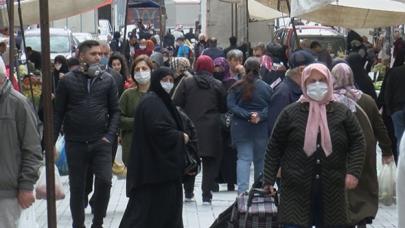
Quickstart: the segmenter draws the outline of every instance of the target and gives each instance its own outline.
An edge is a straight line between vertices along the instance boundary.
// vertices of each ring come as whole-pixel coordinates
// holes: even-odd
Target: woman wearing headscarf
[[[379,193],[376,164],[376,146],[377,139],[382,150],[383,158],[383,163],[387,164],[393,161],[391,146],[391,141],[379,111],[375,102],[370,96],[355,88],[352,70],[346,63],[339,63],[332,69],[332,73],[334,80],[334,93],[336,101],[341,103],[348,107],[356,116],[364,133],[366,144],[366,155],[363,170],[357,188],[348,191],[350,224],[360,227],[366,227],[366,224],[371,224],[377,213],[378,207],[378,191]]]
[[[149,91],[144,97],[138,106],[135,113],[133,141],[128,167],[127,184],[127,194],[129,201],[124,215],[119,228],[182,228],[182,186],[181,184],[185,162],[184,160],[185,146],[189,140],[188,135],[184,133],[182,121],[181,117],[171,99],[169,93],[173,86],[174,76],[172,72],[169,68],[160,68],[152,73],[151,83]]]
[[[360,54],[356,53],[350,53],[346,60],[353,71],[354,81],[356,88],[369,95],[377,102],[377,94],[376,94],[372,80],[369,78],[368,74],[364,68],[365,62],[363,58]]]
[[[231,139],[229,125],[226,123],[222,123],[222,128],[223,150],[223,154],[218,177],[216,179],[217,183],[227,183],[227,187],[228,191],[234,191],[236,182],[236,162],[237,158],[236,154],[236,150],[232,144]],[[218,80],[222,81],[223,86],[227,92],[232,85],[237,81],[231,78],[230,73],[230,67],[228,61],[223,57],[219,57],[214,60],[214,71],[213,76]]]
[[[275,182],[279,168],[281,168],[281,181],[282,189],[278,214],[279,222],[287,228],[315,227],[345,227],[349,224],[348,209],[346,198],[346,190],[356,188],[363,166],[365,154],[365,142],[362,130],[354,114],[343,104],[333,101],[333,80],[330,72],[324,64],[315,63],[306,67],[303,72],[301,85],[303,94],[299,101],[285,108],[278,118],[269,143],[265,157],[264,180],[265,190],[274,193],[273,186]]]
[[[200,56],[197,60],[195,66],[196,75],[193,77],[189,77],[184,80],[177,89],[174,98],[176,105],[180,106],[195,124],[197,131],[199,143],[199,154],[202,158],[203,170],[202,186],[203,204],[210,204],[212,199],[212,195],[211,191],[214,187],[216,178],[218,174],[219,164],[222,153],[222,142],[221,127],[219,123],[220,114],[226,111],[225,99],[225,92],[220,81],[216,80],[212,75],[214,66],[211,58],[207,56]],[[186,198],[191,198],[194,196],[186,194]]]
[[[59,55],[55,57],[54,64],[53,79],[54,77],[53,84],[53,91],[57,88],[59,80],[65,76],[63,75],[70,71],[69,70],[67,60],[64,56],[60,55]]]
[[[237,152],[237,174],[238,194],[243,193],[249,189],[250,169],[251,164],[254,163],[254,178],[256,181],[263,169],[264,163],[264,156],[266,148],[268,136],[267,118],[268,114],[268,109],[271,98],[272,91],[269,85],[262,81],[259,74],[260,66],[259,58],[252,57],[247,59],[244,65],[246,70],[246,74],[244,78],[233,85],[230,89],[227,99],[228,110],[233,114],[230,131],[231,131],[232,144],[236,146]]]
[[[214,60],[214,71],[213,75],[214,77],[222,82],[226,90],[227,90],[237,81],[235,78],[231,77],[230,68],[230,66],[227,60],[223,57],[219,57]]]
[[[174,88],[172,91],[172,97],[174,97],[178,87],[185,78],[194,76],[189,71],[191,68],[190,62],[187,58],[183,57],[175,57],[170,60],[170,67],[174,72],[175,75]]]
[[[145,55],[141,55],[134,60],[131,69],[131,76],[133,80],[137,86],[136,87],[125,90],[121,97],[119,102],[121,114],[120,119],[120,133],[122,148],[122,159],[125,165],[128,166],[130,151],[133,140],[134,121],[135,111],[142,97],[146,94],[149,89],[150,85],[151,74],[153,67],[153,65],[149,57]]]

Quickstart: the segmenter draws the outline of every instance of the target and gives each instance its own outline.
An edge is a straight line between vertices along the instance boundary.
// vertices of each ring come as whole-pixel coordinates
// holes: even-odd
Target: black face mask
[[[224,72],[214,72],[213,75],[215,79],[222,81],[224,78],[224,74],[225,76]]]

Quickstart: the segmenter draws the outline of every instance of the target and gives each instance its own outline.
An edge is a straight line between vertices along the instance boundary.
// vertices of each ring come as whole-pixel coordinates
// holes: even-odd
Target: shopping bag
[[[126,178],[127,174],[127,169],[125,165],[122,160],[122,146],[118,144],[116,156],[113,165],[112,170],[113,174],[117,176],[119,179],[123,179]]]
[[[68,167],[66,153],[65,144],[65,140],[64,136],[60,135],[59,135],[58,139],[55,145],[55,146],[57,157],[55,161],[56,166],[59,171],[60,175],[65,176],[63,175],[68,175]]]
[[[394,162],[389,163],[391,164],[384,164],[381,170],[381,172],[378,180],[379,182],[379,198],[380,202],[387,206],[391,206],[395,201],[396,178],[396,166]]]
[[[47,191],[46,174],[46,170],[44,166],[40,168],[40,177],[37,182],[36,187],[35,186],[36,199],[47,199]],[[65,198],[64,190],[59,173],[57,168],[55,166],[55,194],[56,200],[61,200]]]
[[[32,207],[22,210],[21,215],[17,223],[17,228],[39,228],[39,226],[37,222],[36,221],[36,216],[34,206],[30,206]]]

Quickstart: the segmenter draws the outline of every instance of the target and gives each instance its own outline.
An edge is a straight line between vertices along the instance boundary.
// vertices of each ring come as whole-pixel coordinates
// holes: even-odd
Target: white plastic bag
[[[391,206],[395,202],[396,180],[396,167],[395,162],[391,162],[390,164],[384,164],[381,170],[381,172],[378,180],[379,182],[379,196],[380,202],[387,206]]]
[[[36,216],[34,206],[30,206],[32,207],[22,210],[20,218],[18,221],[17,227],[20,228],[39,228],[39,226],[37,222],[36,221]]]
[[[46,170],[44,166],[40,168],[40,176],[37,182],[35,189],[36,195],[36,199],[47,199],[47,194],[46,175]],[[55,194],[56,200],[61,200],[65,198],[64,190],[62,185],[61,180],[57,167],[56,166],[54,167],[55,171]]]

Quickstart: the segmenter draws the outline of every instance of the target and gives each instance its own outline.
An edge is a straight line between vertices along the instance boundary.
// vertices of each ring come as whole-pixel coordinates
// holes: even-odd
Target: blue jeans
[[[398,111],[394,113],[391,116],[394,127],[394,133],[397,140],[398,156],[400,152],[399,149],[399,145],[403,134],[405,129],[405,115],[404,111]]]
[[[254,177],[256,181],[260,174],[263,170],[264,164],[264,157],[267,145],[267,141],[266,137],[261,139],[253,139],[248,141],[238,142],[236,143],[237,155],[237,175],[238,193],[246,192],[249,188],[250,172],[250,168],[252,161],[254,165]]]

